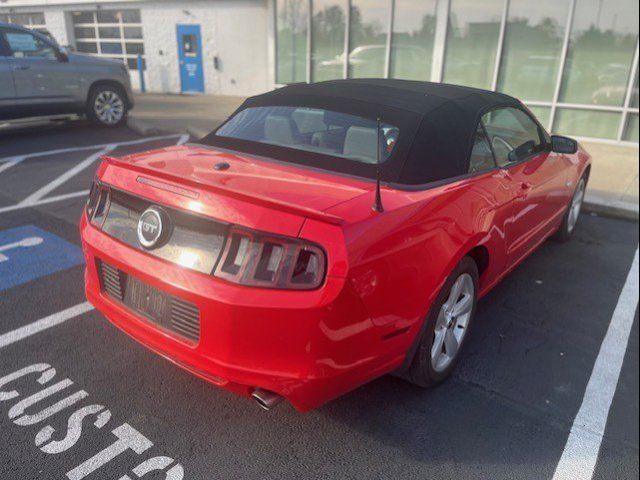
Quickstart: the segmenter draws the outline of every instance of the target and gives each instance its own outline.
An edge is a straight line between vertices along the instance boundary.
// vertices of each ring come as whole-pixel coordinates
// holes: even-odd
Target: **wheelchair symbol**
[[[3,253],[14,249],[21,248],[26,248],[35,246],[39,245],[43,243],[43,238],[39,237],[29,237],[19,241],[4,245],[0,245],[0,263],[4,262],[9,260],[9,257]]]

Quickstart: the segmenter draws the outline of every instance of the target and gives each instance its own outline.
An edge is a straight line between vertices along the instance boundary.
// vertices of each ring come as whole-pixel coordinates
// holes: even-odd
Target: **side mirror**
[[[535,142],[532,140],[526,142],[512,150],[508,153],[508,158],[511,163],[517,162],[529,156],[534,152],[535,146]]]
[[[578,150],[578,144],[576,140],[563,136],[553,135],[551,138],[552,151],[556,153],[565,154],[575,154]]]

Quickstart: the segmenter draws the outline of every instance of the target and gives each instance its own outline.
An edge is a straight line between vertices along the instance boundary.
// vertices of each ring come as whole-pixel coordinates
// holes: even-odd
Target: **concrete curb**
[[[183,132],[163,132],[153,125],[153,123],[139,118],[128,116],[127,119],[127,125],[130,129],[139,134],[145,136],[150,136],[159,135],[163,133],[185,133]]]
[[[127,117],[127,125],[130,129],[139,134],[145,136],[150,136],[166,134],[182,134],[186,133],[190,135],[192,140],[197,140],[207,135],[209,131],[204,129],[188,126],[184,126],[180,128],[160,129],[151,121],[134,117]]]
[[[638,207],[633,208],[633,206],[626,204],[610,204],[591,201],[585,201],[583,206],[585,211],[597,214],[603,216],[634,221],[638,221],[640,217]]]

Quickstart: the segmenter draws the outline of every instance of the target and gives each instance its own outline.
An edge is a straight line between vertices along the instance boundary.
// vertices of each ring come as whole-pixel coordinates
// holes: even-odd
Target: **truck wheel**
[[[403,377],[412,383],[424,387],[433,387],[448,377],[455,367],[475,315],[479,278],[477,265],[471,257],[464,257],[448,278],[426,319],[421,339],[409,369]]]
[[[127,114],[127,106],[124,93],[121,89],[115,86],[105,85],[100,85],[92,89],[89,96],[87,107],[87,115],[89,119],[100,126],[111,127],[115,127],[120,125],[125,121]]]

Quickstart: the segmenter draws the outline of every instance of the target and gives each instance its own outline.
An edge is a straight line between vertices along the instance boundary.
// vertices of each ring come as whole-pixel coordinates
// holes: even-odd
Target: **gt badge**
[[[159,207],[153,206],[144,211],[138,222],[137,233],[139,242],[144,248],[149,249],[155,248],[161,246],[169,236],[171,231],[171,225],[169,215]]]

